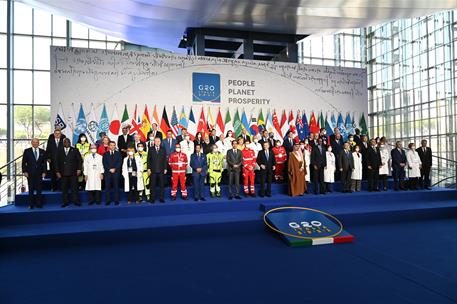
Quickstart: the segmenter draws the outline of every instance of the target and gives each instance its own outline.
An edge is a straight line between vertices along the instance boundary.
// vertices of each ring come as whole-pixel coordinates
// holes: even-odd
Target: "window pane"
[[[51,38],[45,38],[35,37],[34,40],[34,68],[37,69],[49,70],[50,68],[50,50]]]
[[[34,72],[34,103],[37,104],[44,104],[49,105],[50,103],[50,73],[48,72]]]
[[[71,46],[74,47],[88,48],[88,40],[72,40],[71,42]]]
[[[104,34],[91,29],[89,29],[89,39],[98,40],[106,40],[106,35]]]
[[[105,42],[93,41],[89,41],[89,48],[104,49],[106,49],[106,44]]]
[[[32,71],[14,71],[14,103],[18,103],[23,104],[25,103],[30,104],[32,103]]]
[[[36,9],[34,11],[34,34],[37,35],[41,35],[50,36],[51,34],[51,14],[47,12]]]
[[[0,103],[5,103],[7,102],[6,98],[7,100],[7,85],[6,80],[7,82],[6,75],[7,75],[6,70],[0,70]],[[1,122],[4,119],[0,119]],[[7,113],[5,112],[0,112],[1,113]]]
[[[53,36],[66,37],[66,18],[54,15],[53,16],[53,21],[52,19],[53,29]]]
[[[2,32],[6,33],[7,29],[7,2],[5,1],[0,1],[0,32]]]
[[[0,139],[5,139],[6,137],[7,120],[5,119],[1,119],[0,122]],[[0,111],[1,113],[5,113],[7,112],[7,108],[6,105],[0,105]],[[3,161],[4,159],[4,158],[1,158],[0,159]],[[0,162],[3,164],[6,162],[2,162]],[[1,155],[3,153],[1,152],[0,152]]]
[[[34,109],[34,122],[33,120],[34,126],[34,137],[38,137],[39,138],[44,139],[48,137],[51,131],[50,116],[50,107],[48,106],[35,106]]]
[[[77,23],[72,22],[71,25],[71,37],[73,38],[77,38],[88,39],[88,28]]]
[[[32,37],[14,36],[14,68],[32,69]]]
[[[66,46],[66,39],[62,38],[53,38],[52,41],[52,45],[57,46]]]
[[[7,44],[6,35],[2,34],[0,34],[0,68],[6,68],[7,62],[7,56],[6,52],[7,48]]]
[[[28,34],[32,34],[32,8],[21,3],[15,1],[14,4],[14,33]]]
[[[32,106],[14,106],[14,139],[29,139],[33,137],[33,125]]]

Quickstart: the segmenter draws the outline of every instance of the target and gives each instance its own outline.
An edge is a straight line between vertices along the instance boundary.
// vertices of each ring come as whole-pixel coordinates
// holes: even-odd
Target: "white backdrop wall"
[[[244,60],[211,57],[189,56],[155,52],[121,51],[59,47],[51,47],[51,118],[53,124],[58,113],[68,126],[64,131],[68,136],[72,134],[81,104],[88,122],[92,120],[99,121],[103,107],[106,107],[108,119],[120,118],[126,105],[131,119],[136,105],[138,109],[138,115],[142,116],[146,104],[151,117],[155,105],[160,119],[165,105],[170,120],[174,105],[179,116],[183,106],[187,116],[192,106],[197,124],[202,106],[207,118],[210,110],[214,121],[220,108],[223,113],[230,111],[233,120],[236,109],[246,112],[248,118],[255,116],[262,110],[265,118],[267,111],[276,111],[279,119],[283,111],[306,111],[309,120],[312,111],[316,116],[321,112],[325,115],[332,113],[336,116],[341,112],[344,118],[348,112],[357,122],[362,113],[367,113],[367,75],[365,69],[307,65],[291,63]]]

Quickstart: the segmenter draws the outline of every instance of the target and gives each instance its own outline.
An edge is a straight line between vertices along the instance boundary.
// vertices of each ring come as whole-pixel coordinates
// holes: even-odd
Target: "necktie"
[[[38,160],[38,156],[37,149],[34,149],[35,159],[36,160]]]
[[[171,150],[171,139],[169,139],[169,146]]]
[[[268,162],[269,156],[268,152],[266,149],[265,151],[266,159]]]
[[[68,148],[65,148],[65,154],[67,157],[68,153]]]
[[[156,147],[156,151],[158,154],[159,149],[160,148]]]

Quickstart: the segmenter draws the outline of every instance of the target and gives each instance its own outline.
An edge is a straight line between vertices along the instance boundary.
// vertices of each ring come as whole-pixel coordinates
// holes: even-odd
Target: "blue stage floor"
[[[250,198],[239,201],[213,200],[207,202],[179,201],[152,205],[128,206],[125,202],[118,206],[87,206],[62,209],[55,204],[40,210],[29,211],[24,207],[9,207],[0,209],[0,283],[2,287],[0,303],[272,303],[457,303],[457,190],[435,189],[431,191],[419,191],[342,194],[338,193],[322,196],[307,195],[294,198],[279,194],[270,199]],[[356,237],[355,243],[295,248],[288,248],[277,235],[266,229],[261,219],[264,210],[279,205],[294,205],[315,208],[332,213],[342,220],[347,230]]]

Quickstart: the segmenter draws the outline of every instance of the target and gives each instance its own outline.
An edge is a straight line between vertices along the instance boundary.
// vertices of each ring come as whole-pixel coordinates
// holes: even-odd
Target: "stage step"
[[[351,194],[333,193],[326,195],[306,195],[302,197],[295,197],[279,194],[271,198],[249,198],[240,200],[214,199],[203,202],[185,201],[179,200],[162,204],[158,203],[154,204],[128,205],[123,201],[120,206],[89,206],[60,208],[56,206],[50,206],[43,209],[29,210],[25,207],[9,206],[0,209],[0,239],[21,238],[42,236],[75,234],[93,232],[109,232],[151,229],[163,229],[171,227],[249,222],[262,224],[262,216],[264,211],[279,206],[300,206],[322,210],[335,215],[347,225],[363,222],[384,221],[430,217],[457,217],[457,191],[441,188],[430,190],[417,191],[372,193],[364,192]]]

